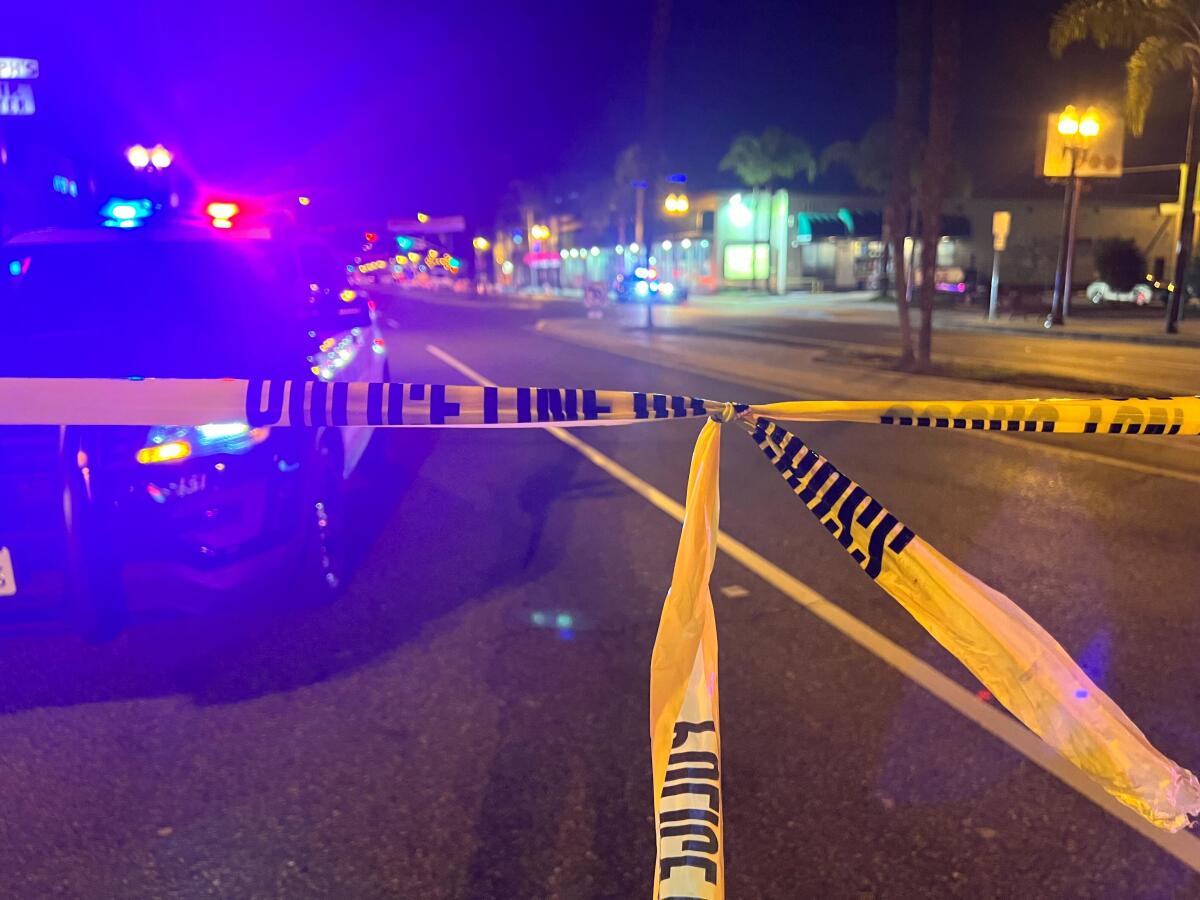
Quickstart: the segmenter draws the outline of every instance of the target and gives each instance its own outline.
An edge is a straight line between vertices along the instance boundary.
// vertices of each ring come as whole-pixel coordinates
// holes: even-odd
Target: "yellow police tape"
[[[651,745],[657,840],[656,896],[724,897],[716,631],[709,585],[718,536],[719,423],[739,420],[797,495],[867,575],[902,605],[935,639],[967,667],[1011,713],[1114,797],[1160,828],[1176,832],[1200,814],[1200,783],[1191,772],[1162,755],[1045,630],[1006,597],[952,563],[918,537],[865,491],[794,435],[772,421],[854,422],[904,426],[1030,432],[1174,435],[1200,435],[1200,397],[951,401],[802,401],[758,405],[730,404],[683,395],[574,389],[408,384],[329,383],[313,381],[0,379],[0,424],[105,425],[197,425],[215,422],[243,422],[251,426],[516,427],[609,425],[706,416],[692,459],[683,529],[653,653],[651,671]]]

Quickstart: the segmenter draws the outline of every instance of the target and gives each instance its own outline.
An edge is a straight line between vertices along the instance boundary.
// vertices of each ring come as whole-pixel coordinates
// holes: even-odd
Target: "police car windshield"
[[[142,377],[295,377],[305,371],[305,288],[293,259],[269,241],[155,240],[136,239],[42,243],[13,243],[4,247],[0,259],[0,374],[12,376]]]

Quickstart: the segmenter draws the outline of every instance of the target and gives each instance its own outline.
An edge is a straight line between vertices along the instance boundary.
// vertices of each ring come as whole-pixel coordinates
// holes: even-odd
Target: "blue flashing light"
[[[153,212],[153,205],[149,199],[139,199],[129,200],[113,197],[108,200],[100,209],[100,215],[106,219],[104,224],[109,227],[136,227],[141,221],[150,217]]]
[[[570,613],[561,612],[556,615],[555,623],[558,628],[570,628],[573,624],[573,617]]]
[[[411,250],[414,245],[414,239],[410,237],[402,235],[397,235],[395,241],[399,249],[405,251]]]
[[[458,258],[454,257],[449,257],[449,265],[454,268],[457,268],[461,266],[461,262]]]
[[[12,277],[16,277],[22,274],[22,262],[19,260],[11,260],[8,265],[8,272]]]
[[[680,173],[676,173],[667,176],[666,180],[671,183],[684,184],[687,182],[687,178],[686,174]]]

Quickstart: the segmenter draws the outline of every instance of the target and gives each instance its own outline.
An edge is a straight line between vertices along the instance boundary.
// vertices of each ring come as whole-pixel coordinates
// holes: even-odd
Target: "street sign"
[[[1007,239],[1010,231],[1011,221],[1011,212],[1007,211],[995,211],[993,215],[992,231],[993,235],[993,245],[995,251],[1005,251]]]
[[[0,57],[0,80],[33,80],[38,78],[39,70],[37,59],[5,57]]]
[[[33,115],[36,109],[32,87],[27,84],[0,81],[0,116],[28,116]]]
[[[415,233],[424,234],[444,234],[461,232],[465,230],[465,219],[461,216],[445,216],[447,217],[431,218],[427,217],[425,221],[388,219],[388,230],[395,233],[411,234]]]
[[[1100,132],[1084,150],[1080,151],[1075,173],[1079,177],[1121,177],[1123,164],[1124,120],[1119,116],[1104,111],[1100,124]],[[1051,113],[1046,116],[1046,139],[1041,174],[1046,177],[1069,177],[1071,173],[1071,152],[1066,137],[1058,132],[1059,113]]]

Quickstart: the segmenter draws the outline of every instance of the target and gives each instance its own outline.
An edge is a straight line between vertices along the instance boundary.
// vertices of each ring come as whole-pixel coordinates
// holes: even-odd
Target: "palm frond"
[[[1179,44],[1159,35],[1152,35],[1141,41],[1131,54],[1126,64],[1125,116],[1131,132],[1135,135],[1142,135],[1147,114],[1153,98],[1155,88],[1165,74],[1185,68],[1188,64],[1187,52]]]
[[[1188,0],[1070,0],[1054,14],[1050,29],[1049,42],[1051,51],[1056,57],[1061,55],[1064,49],[1072,44],[1090,39],[1100,48],[1133,46],[1145,37],[1161,29],[1166,23],[1168,8],[1180,5]]]

